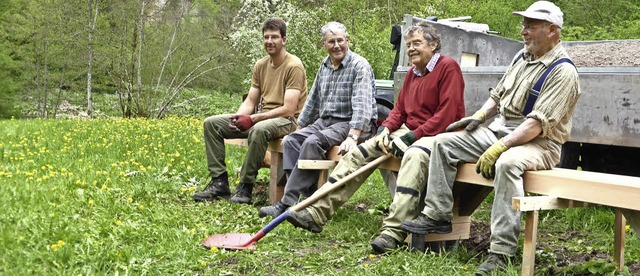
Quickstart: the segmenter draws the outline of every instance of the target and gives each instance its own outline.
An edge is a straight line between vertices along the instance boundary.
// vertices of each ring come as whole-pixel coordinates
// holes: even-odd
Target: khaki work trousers
[[[521,213],[512,209],[512,197],[517,196],[524,196],[522,174],[527,170],[543,170],[553,168],[560,160],[561,144],[545,138],[538,137],[523,145],[510,148],[499,157],[495,165],[494,188],[494,197],[491,216],[491,239],[490,252],[514,256],[517,250]],[[443,133],[436,136],[431,157],[430,172],[425,200],[425,207],[422,212],[430,218],[439,221],[452,221],[453,200],[452,189],[456,177],[458,164],[467,162],[475,163],[486,149],[515,129],[519,123],[506,124],[494,121],[488,128],[480,127],[471,132],[463,131],[448,133]]]
[[[383,221],[381,233],[389,235],[399,241],[403,241],[408,234],[399,228],[404,220],[416,218],[420,211],[421,195],[423,194],[428,173],[430,151],[433,143],[433,137],[423,137],[410,146],[403,156],[397,180],[395,192],[390,208],[390,213]],[[359,188],[375,169],[375,168],[361,174],[307,208],[316,223],[324,226],[331,217]],[[325,183],[319,190],[328,189],[337,181],[384,154],[375,144],[373,139],[369,139],[343,157],[330,175],[329,182]],[[401,136],[410,130],[404,125],[401,128],[391,133],[391,139]]]

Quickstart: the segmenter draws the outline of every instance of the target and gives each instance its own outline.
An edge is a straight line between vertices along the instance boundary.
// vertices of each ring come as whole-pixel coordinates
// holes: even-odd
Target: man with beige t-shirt
[[[297,128],[296,120],[305,102],[307,95],[306,73],[301,60],[297,57],[287,52],[284,47],[287,41],[286,32],[286,23],[280,19],[268,19],[262,27],[264,48],[269,55],[256,62],[253,71],[252,84],[247,97],[240,106],[235,114],[226,114],[216,115],[206,118],[204,122],[204,136],[209,173],[212,179],[202,192],[194,194],[194,201],[207,201],[230,197],[230,192],[225,162],[225,150],[224,139],[243,138],[248,138],[248,149],[240,172],[239,181],[235,194],[229,199],[233,203],[251,204],[251,193],[269,141],[281,138]]]

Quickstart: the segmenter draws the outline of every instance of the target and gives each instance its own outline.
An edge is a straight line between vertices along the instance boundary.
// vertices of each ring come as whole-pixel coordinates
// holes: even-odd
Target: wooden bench
[[[514,197],[512,207],[516,210],[525,212],[525,222],[522,267],[522,275],[534,275],[535,255],[539,210],[545,210],[580,207],[591,205],[603,205],[615,208],[614,257],[618,270],[622,269],[624,265],[624,245],[626,217],[636,232],[640,237],[640,204],[636,203],[640,195],[640,177],[633,177],[600,173],[555,168],[551,170],[524,172],[524,192],[541,195],[540,196]],[[475,196],[468,193],[457,194],[464,199],[464,206],[460,206],[460,215],[467,214],[477,207],[476,202],[481,202],[493,188],[493,183],[483,178],[475,172],[475,164],[462,164],[459,168],[455,186],[460,184],[467,185],[472,184],[482,191]],[[471,203],[467,203],[466,199],[470,199]]]
[[[633,177],[600,173],[555,168],[551,170],[524,172],[524,189],[526,193],[540,195],[513,198],[513,209],[525,212],[525,222],[522,267],[522,275],[533,275],[535,262],[535,251],[539,211],[556,209],[582,207],[592,205],[603,205],[615,208],[614,260],[619,270],[624,267],[624,248],[625,226],[628,221],[640,237],[640,203],[636,202],[640,196],[640,177]],[[424,242],[461,240],[469,238],[471,222],[470,217],[493,189],[493,181],[484,178],[475,172],[475,164],[463,164],[458,167],[458,172],[453,190],[454,200],[454,216],[452,221],[453,231],[449,234],[410,235],[408,239],[411,247],[424,249]],[[281,140],[269,142],[268,151],[270,155],[270,171],[269,197],[272,204],[276,202],[282,197],[284,190],[282,167],[282,151]],[[336,165],[341,156],[337,154],[339,147],[334,147],[327,152],[327,160],[298,160],[298,167],[302,169],[318,169],[322,171],[318,182],[321,184],[326,182],[329,170]],[[378,167],[397,172],[400,166],[400,158],[391,158]],[[226,144],[246,146],[246,139],[225,140]]]

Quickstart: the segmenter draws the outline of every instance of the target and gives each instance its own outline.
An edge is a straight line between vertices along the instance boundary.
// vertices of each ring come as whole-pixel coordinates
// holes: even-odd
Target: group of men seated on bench
[[[283,167],[287,177],[284,196],[274,205],[261,208],[258,215],[276,217],[304,197],[308,197],[316,191],[319,171],[297,169],[297,160],[324,159],[328,149],[338,145],[343,156],[321,189],[328,189],[332,184],[382,155],[392,154],[402,159],[394,197],[379,234],[371,243],[374,253],[382,254],[400,247],[408,234],[447,233],[452,231],[453,187],[458,163],[477,163],[476,171],[494,182],[495,196],[492,208],[490,256],[478,269],[479,274],[503,269],[516,253],[520,226],[520,212],[511,209],[512,197],[524,196],[522,174],[527,170],[549,170],[559,162],[561,145],[569,138],[572,114],[580,93],[577,73],[560,41],[563,13],[554,3],[538,0],[525,11],[512,13],[523,17],[521,32],[525,46],[517,55],[482,107],[470,117],[464,117],[464,83],[460,67],[455,60],[440,54],[442,40],[434,27],[423,23],[411,27],[403,33],[408,55],[413,65],[407,73],[395,105],[384,121],[378,123],[373,70],[367,60],[349,49],[349,38],[345,25],[332,21],[322,27],[322,44],[328,55],[321,63],[311,89],[307,92],[305,69],[300,59],[284,50],[287,39],[285,21],[278,19],[268,19],[263,26],[263,41],[267,56],[256,62],[249,94],[236,113],[211,116],[204,121],[204,137],[211,181],[203,191],[193,195],[196,202],[230,197],[230,202],[250,204],[252,189],[269,141],[283,138]],[[305,209],[287,214],[287,220],[295,226],[318,234],[337,209],[347,201],[374,170],[355,178]],[[225,164],[224,138],[248,138],[248,147],[235,192],[231,197]],[[480,125],[497,114],[496,119],[487,127]],[[424,196],[424,210],[417,209]]]

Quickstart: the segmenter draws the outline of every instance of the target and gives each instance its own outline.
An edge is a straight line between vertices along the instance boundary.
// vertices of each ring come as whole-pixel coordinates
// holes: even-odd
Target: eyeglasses
[[[264,35],[263,38],[264,41],[268,41],[270,40],[274,41],[279,39],[282,37],[279,35]]]
[[[410,49],[412,47],[415,49],[421,47],[421,46],[426,44],[425,42],[421,41],[414,41],[406,44],[407,49]]]
[[[326,41],[324,42],[330,46],[333,46],[337,44],[337,45],[342,46],[348,41],[342,38],[338,38],[340,39],[334,39]]]
[[[520,22],[521,28],[523,30],[533,30],[540,26],[546,27],[547,26],[551,24],[549,23],[542,23],[532,24],[528,23]]]

